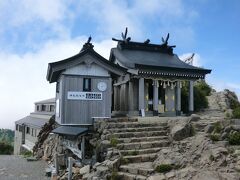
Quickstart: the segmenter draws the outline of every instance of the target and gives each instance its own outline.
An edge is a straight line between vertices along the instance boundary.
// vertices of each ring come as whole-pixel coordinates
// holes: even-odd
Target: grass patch
[[[216,133],[220,133],[222,130],[222,126],[220,122],[218,122],[214,124],[214,132]]]
[[[114,137],[113,136],[110,140],[110,144],[112,147],[116,147],[118,143],[118,139]]]
[[[220,139],[220,135],[218,134],[211,134],[210,137],[211,140],[214,141],[219,141]]]
[[[115,169],[113,172],[112,170],[111,176],[107,179],[110,180],[121,180],[122,178]]]
[[[232,145],[240,145],[240,132],[233,132],[235,133],[231,133],[228,138],[229,144]]]
[[[24,156],[24,158],[32,157],[33,155],[34,154],[30,151],[26,151],[21,154],[22,155]]]
[[[160,164],[162,165],[158,165],[155,169],[155,171],[159,172],[160,173],[166,173],[172,170],[173,168],[174,167],[170,164]]]
[[[121,157],[120,162],[121,160],[121,164],[128,164],[130,161],[126,158]]]
[[[137,151],[129,151],[127,154],[127,155],[132,156],[138,155],[140,153]]]

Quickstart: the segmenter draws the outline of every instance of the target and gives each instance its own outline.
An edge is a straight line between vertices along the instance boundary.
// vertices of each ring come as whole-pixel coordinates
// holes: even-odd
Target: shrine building
[[[169,33],[166,39],[162,38],[162,44],[151,44],[148,39],[144,42],[137,42],[131,41],[131,37],[127,37],[127,28],[125,34],[122,34],[122,39],[112,39],[117,42],[117,46],[111,49],[109,61],[96,52],[90,38],[83,46],[79,53],[69,58],[57,62],[49,63],[47,76],[47,80],[51,83],[56,82],[56,107],[55,114],[56,122],[63,125],[92,125],[93,118],[109,118],[113,116],[177,116],[182,115],[181,106],[181,86],[186,80],[189,84],[189,112],[194,112],[194,81],[201,79],[205,79],[206,74],[210,74],[211,70],[198,67],[189,64],[179,59],[177,55],[173,53],[174,46],[168,45]]]

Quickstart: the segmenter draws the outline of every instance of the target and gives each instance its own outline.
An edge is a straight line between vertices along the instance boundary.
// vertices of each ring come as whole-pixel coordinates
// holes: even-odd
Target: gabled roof
[[[32,126],[35,127],[41,128],[44,124],[48,122],[50,118],[48,119],[34,117],[30,116],[27,116],[17,121],[15,121],[15,124],[24,125],[22,124],[28,125],[32,127]]]
[[[81,63],[81,59],[80,58],[86,55],[89,55],[93,57],[106,69],[112,73],[118,75],[124,75],[122,74],[126,73],[126,69],[109,61],[103,57],[95,51],[94,52],[93,46],[90,42],[86,42],[88,43],[85,43],[81,51],[77,54],[69,58],[59,61],[51,63],[50,62],[48,66],[47,79],[50,83],[55,82],[56,82],[61,72],[68,68],[78,64]]]
[[[116,47],[111,49],[110,62],[114,62],[116,58],[122,65],[128,68],[134,68],[143,70],[145,69],[152,70],[150,69],[157,70],[155,69],[163,70],[167,70],[195,72],[197,73],[206,74],[211,72],[211,70],[197,67],[188,64],[180,60],[178,56],[176,54],[170,55],[171,54],[161,52],[154,48],[154,45],[145,44],[144,46],[132,46],[128,45],[123,48],[120,47],[123,47],[118,45],[117,49]],[[145,45],[148,48],[144,48]]]
[[[34,103],[36,104],[50,104],[55,103],[55,98],[51,98],[51,99],[42,100],[37,102]]]

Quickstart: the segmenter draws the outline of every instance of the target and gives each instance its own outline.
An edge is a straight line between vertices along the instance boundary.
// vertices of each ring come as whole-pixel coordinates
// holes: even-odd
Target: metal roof
[[[48,104],[55,103],[55,98],[49,98],[51,99],[42,100],[34,103],[37,104]]]
[[[176,69],[183,70],[188,70],[201,72],[206,74],[211,72],[211,70],[201,68],[190,65],[180,60],[178,56],[176,54],[172,55],[171,55],[164,53],[154,51],[138,50],[121,49],[117,48],[112,48],[111,53],[112,62],[113,61],[115,57],[120,63],[129,68],[135,68],[144,69],[142,68],[151,69],[164,68],[168,68],[178,70]]]
[[[17,121],[15,121],[16,124],[23,125],[23,124],[27,125],[41,128],[43,125],[49,121],[49,119],[40,118],[29,116],[27,116]]]
[[[85,133],[89,130],[86,128],[79,127],[73,126],[59,126],[59,127],[53,130],[52,133],[54,133],[64,135],[77,136]]]

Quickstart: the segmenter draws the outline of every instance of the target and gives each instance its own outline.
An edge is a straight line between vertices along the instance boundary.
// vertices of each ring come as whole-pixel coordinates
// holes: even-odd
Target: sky
[[[34,102],[54,97],[55,93],[55,84],[49,84],[46,79],[47,67],[50,62],[58,61],[77,54],[88,37],[91,35],[95,50],[108,60],[111,48],[116,46],[116,42],[111,41],[111,37],[121,38],[121,34],[128,26],[128,35],[135,41],[143,41],[149,38],[152,43],[161,44],[161,37],[165,37],[170,32],[169,45],[177,45],[173,52],[183,59],[195,53],[193,64],[208,69],[212,69],[212,73],[207,76],[206,80],[217,92],[226,88],[235,91],[240,98],[240,60],[239,56],[240,48],[240,0],[234,0],[141,0],[123,0],[119,1],[109,0],[21,0],[0,0],[0,111],[0,128],[14,128],[14,121],[18,120],[26,116],[34,110]]]

